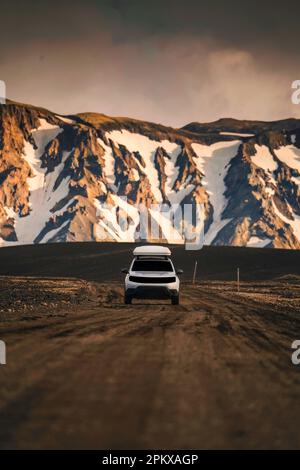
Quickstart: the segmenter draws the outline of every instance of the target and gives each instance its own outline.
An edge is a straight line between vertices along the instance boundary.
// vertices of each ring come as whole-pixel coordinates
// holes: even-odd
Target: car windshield
[[[156,271],[173,272],[173,268],[172,265],[169,260],[137,260],[133,262],[132,271]]]

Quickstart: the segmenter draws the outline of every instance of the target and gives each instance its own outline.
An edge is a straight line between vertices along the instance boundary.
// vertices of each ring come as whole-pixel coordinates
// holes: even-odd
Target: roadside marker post
[[[197,271],[197,260],[195,260],[193,275],[193,277],[192,284],[194,285],[195,283]]]
[[[237,291],[239,294],[240,290],[240,270],[241,269],[237,268]]]

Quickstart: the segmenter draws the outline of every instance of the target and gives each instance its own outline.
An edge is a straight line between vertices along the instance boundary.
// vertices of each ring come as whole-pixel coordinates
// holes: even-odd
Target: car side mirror
[[[123,268],[121,271],[122,273],[127,274],[129,273],[129,270],[127,268]]]
[[[183,274],[183,270],[182,269],[178,269],[176,272],[177,275],[179,275]]]

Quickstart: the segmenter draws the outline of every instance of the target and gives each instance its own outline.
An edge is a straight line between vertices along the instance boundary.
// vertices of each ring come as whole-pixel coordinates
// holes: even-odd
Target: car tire
[[[179,294],[171,297],[171,301],[172,305],[179,305]]]
[[[126,305],[130,305],[132,302],[132,297],[129,295],[125,293],[124,298],[124,302]]]

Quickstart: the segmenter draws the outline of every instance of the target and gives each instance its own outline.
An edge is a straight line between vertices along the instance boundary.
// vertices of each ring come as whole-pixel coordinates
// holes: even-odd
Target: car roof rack
[[[148,256],[146,257],[155,256],[170,256],[171,252],[169,248],[161,246],[155,245],[147,245],[143,246],[139,246],[133,250],[133,255],[136,256]]]

